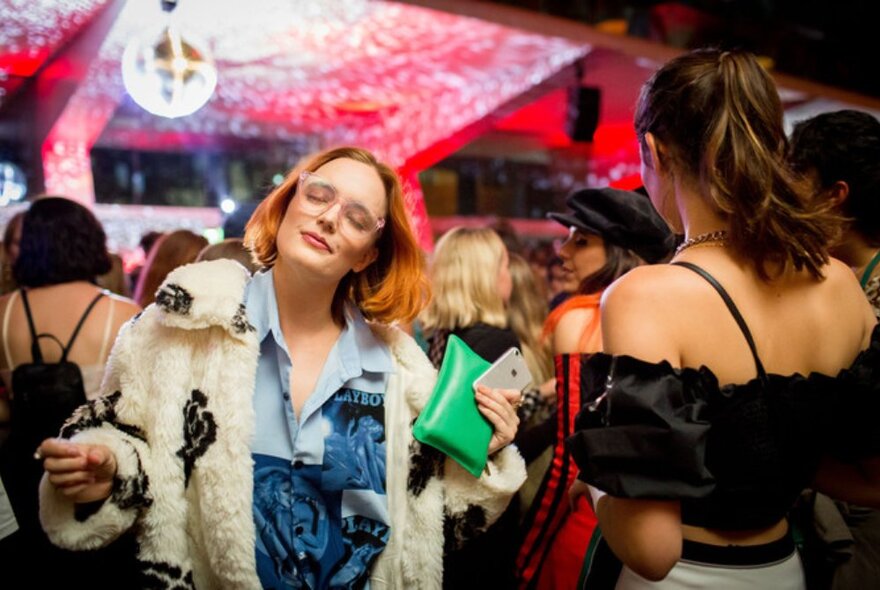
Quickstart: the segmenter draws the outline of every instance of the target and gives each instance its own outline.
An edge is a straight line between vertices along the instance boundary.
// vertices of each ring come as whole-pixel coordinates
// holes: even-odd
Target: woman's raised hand
[[[109,497],[117,467],[115,454],[107,446],[75,443],[61,439],[45,439],[38,449],[37,457],[43,459],[43,466],[48,476],[48,480],[62,494],[77,503],[86,503],[102,500]]]
[[[522,399],[522,393],[514,389],[493,389],[479,384],[476,390],[475,397],[480,411],[493,426],[493,434],[489,444],[488,452],[490,455],[503,448],[512,442],[516,434],[520,421],[516,411]]]

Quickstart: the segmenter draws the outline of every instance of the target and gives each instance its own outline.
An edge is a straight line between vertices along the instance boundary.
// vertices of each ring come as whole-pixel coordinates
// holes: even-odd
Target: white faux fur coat
[[[100,398],[79,409],[63,428],[61,435],[77,442],[106,444],[116,453],[118,469],[111,496],[101,505],[74,505],[44,479],[40,488],[41,521],[52,542],[64,548],[85,549],[101,547],[135,526],[143,586],[158,588],[260,588],[255,568],[255,534],[252,516],[252,462],[249,445],[255,425],[252,398],[259,347],[242,305],[248,274],[236,263],[223,260],[185,266],[172,272],[160,289],[156,301],[122,330],[110,356]],[[487,473],[477,480],[454,462],[412,439],[411,425],[432,392],[437,373],[414,341],[398,329],[375,325],[374,331],[389,346],[395,367],[386,391],[387,492],[391,526],[391,540],[371,570],[371,589],[441,588],[443,549],[481,532],[500,515],[525,478],[525,465],[515,448],[509,447],[496,454]]]

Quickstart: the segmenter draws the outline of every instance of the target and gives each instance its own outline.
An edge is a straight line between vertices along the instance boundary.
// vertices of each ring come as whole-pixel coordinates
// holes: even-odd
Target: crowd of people
[[[634,117],[645,189],[586,188],[569,195],[566,210],[548,215],[569,232],[553,251],[524,248],[508,227],[450,229],[427,254],[417,246],[398,174],[364,149],[332,148],[305,159],[262,201],[242,237],[214,244],[186,230],[144,236],[145,264],[127,277],[108,252],[102,226],[87,208],[62,197],[40,197],[4,229],[0,348],[0,423],[0,554],[15,557],[4,570],[39,587],[81,582],[95,588],[479,588],[484,589],[853,588],[880,585],[880,426],[880,330],[880,122],[866,112],[840,111],[803,120],[787,138],[774,81],[751,54],[713,49],[691,51],[663,65],[643,86]],[[533,380],[527,390],[461,386],[493,430],[479,477],[413,435],[413,424],[431,396],[453,335],[490,364],[511,347],[520,348]],[[822,537],[831,518],[847,542]],[[36,381],[66,396],[40,396]],[[25,555],[54,565],[34,569]]]

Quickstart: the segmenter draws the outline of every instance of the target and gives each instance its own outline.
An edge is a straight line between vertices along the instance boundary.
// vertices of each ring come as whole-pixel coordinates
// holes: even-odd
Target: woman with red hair
[[[265,270],[248,281],[248,273],[234,261],[216,260],[178,269],[169,275],[152,305],[118,344],[120,365],[107,378],[105,405],[84,413],[62,434],[73,433],[75,442],[48,440],[41,447],[48,476],[43,484],[44,525],[55,542],[81,548],[96,546],[115,529],[138,524],[140,560],[150,577],[189,576],[195,587],[253,588],[257,587],[370,588],[440,588],[445,543],[482,531],[497,518],[525,477],[523,461],[510,443],[516,430],[518,391],[482,389],[476,393],[477,406],[494,427],[489,468],[479,479],[412,437],[412,423],[432,392],[437,373],[416,343],[391,323],[412,321],[427,295],[422,254],[411,231],[397,174],[367,151],[352,147],[324,151],[297,168],[263,201],[248,224],[245,240]],[[156,380],[155,398],[140,404],[130,374]],[[82,521],[64,505],[105,500]],[[181,371],[163,370],[188,366],[192,377],[178,386]],[[128,444],[119,446],[108,434],[108,422]],[[91,520],[102,525],[84,534],[83,529]],[[156,325],[152,343],[140,343]]]

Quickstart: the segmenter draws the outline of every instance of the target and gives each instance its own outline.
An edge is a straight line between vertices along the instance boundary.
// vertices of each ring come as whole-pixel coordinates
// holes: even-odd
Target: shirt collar
[[[286,346],[281,332],[274,286],[273,274],[271,269],[257,272],[248,284],[246,296],[246,306],[248,318],[251,324],[255,329],[258,342],[262,342],[271,330],[276,343],[286,350]]]
[[[380,373],[393,373],[393,364],[387,345],[376,337],[361,313],[357,308],[351,305],[347,305],[345,314],[346,326],[340,336],[339,341],[339,358],[344,367],[349,370],[359,367],[365,372]]]
[[[339,338],[337,346],[340,361],[346,373],[356,375],[363,371],[377,373],[393,373],[393,364],[387,345],[374,334],[360,311],[354,305],[347,305],[345,313],[345,325]],[[277,301],[275,295],[273,273],[270,269],[256,273],[249,283],[246,298],[246,305],[249,321],[255,328],[258,341],[262,342],[270,332],[277,345],[287,352],[286,346],[280,326]]]

